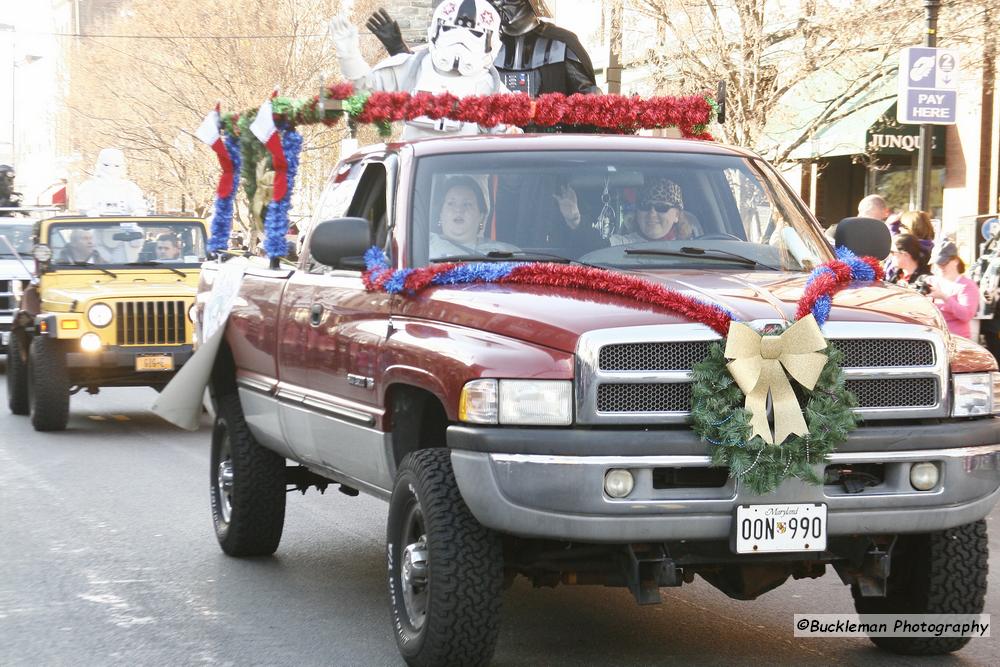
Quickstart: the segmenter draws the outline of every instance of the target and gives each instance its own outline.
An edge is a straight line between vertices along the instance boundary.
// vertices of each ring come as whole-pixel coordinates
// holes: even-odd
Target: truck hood
[[[0,261],[0,280],[30,280],[31,276],[30,272],[25,270],[24,265],[15,259],[3,258]],[[25,260],[25,264],[30,267],[34,263],[30,258]]]
[[[79,307],[93,300],[110,300],[137,299],[147,301],[170,299],[193,298],[197,292],[196,283],[186,282],[177,275],[177,282],[167,282],[159,277],[157,283],[143,278],[108,279],[97,284],[62,288],[50,288],[45,290],[45,298],[42,305],[43,310],[62,311],[73,310],[74,303]],[[197,280],[197,274],[193,271],[189,280]]]
[[[685,318],[654,307],[648,307],[625,298],[599,292],[565,288],[493,284],[437,287],[401,301],[401,315],[435,320],[487,331],[572,353],[581,334],[591,330],[618,327],[689,322]],[[703,270],[636,272],[631,274],[685,294],[726,307],[741,321],[792,319],[808,277],[804,273],[760,272],[732,274]],[[912,323],[945,329],[945,324],[931,301],[914,291],[887,284],[850,286],[836,294],[830,319],[843,321]]]

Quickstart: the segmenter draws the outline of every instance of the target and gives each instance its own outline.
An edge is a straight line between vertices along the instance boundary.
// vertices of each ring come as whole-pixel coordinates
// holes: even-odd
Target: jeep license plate
[[[156,371],[170,371],[174,370],[174,361],[172,355],[143,355],[135,358],[135,370],[139,372]]]
[[[818,552],[826,549],[827,506],[823,504],[778,504],[774,505],[741,505],[736,508],[735,537],[735,553]]]

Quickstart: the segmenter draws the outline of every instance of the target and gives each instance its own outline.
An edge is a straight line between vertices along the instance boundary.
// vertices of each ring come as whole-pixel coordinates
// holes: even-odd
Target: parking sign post
[[[917,198],[920,210],[930,211],[930,193],[932,142],[933,125],[955,124],[957,117],[957,97],[960,75],[958,55],[954,50],[937,48],[937,22],[940,0],[924,0],[927,23],[924,46],[906,48],[900,53],[897,121],[903,124],[921,124],[917,182]]]

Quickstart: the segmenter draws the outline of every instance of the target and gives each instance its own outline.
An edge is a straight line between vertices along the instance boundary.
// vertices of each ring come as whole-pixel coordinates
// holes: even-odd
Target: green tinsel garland
[[[767,444],[757,435],[751,439],[750,414],[744,407],[745,396],[728,371],[722,343],[711,345],[709,356],[692,368],[694,378],[692,408],[693,430],[712,447],[712,463],[716,466],[729,468],[730,477],[738,480],[756,494],[762,495],[775,489],[786,479],[794,477],[815,484],[823,483],[811,465],[821,463],[856,427],[859,420],[852,410],[857,404],[856,398],[845,388],[840,352],[830,345],[825,350],[828,360],[814,389],[809,391],[796,384],[795,388],[801,405],[805,404],[804,417],[810,433],[806,436],[791,435],[780,446]]]

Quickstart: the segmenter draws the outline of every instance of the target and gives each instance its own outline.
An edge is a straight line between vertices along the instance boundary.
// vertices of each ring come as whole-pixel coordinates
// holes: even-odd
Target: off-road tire
[[[238,394],[225,394],[218,399],[218,410],[212,436],[210,480],[211,504],[214,527],[220,546],[226,554],[236,557],[264,556],[273,554],[279,545],[283,530],[286,503],[285,458],[257,443],[246,424]],[[223,511],[224,496],[219,481],[219,465],[227,454],[231,463],[232,487],[228,494],[231,509],[227,521]]]
[[[933,533],[901,536],[893,551],[886,598],[862,597],[856,585],[852,587],[856,610],[861,614],[982,614],[987,586],[988,560],[988,543],[986,523],[981,521]],[[968,643],[969,637],[872,637],[871,641],[884,650],[903,655],[939,655],[957,651]]]
[[[30,339],[17,331],[13,331],[10,336],[6,360],[6,376],[8,403],[11,413],[17,415],[30,415],[30,406],[28,392],[28,362],[27,355]]]
[[[387,547],[390,602],[394,632],[400,652],[410,666],[432,667],[483,665],[490,661],[497,642],[504,575],[501,543],[497,534],[478,523],[462,499],[454,477],[449,450],[437,448],[416,451],[406,455],[399,468],[390,501],[387,525]],[[428,580],[423,626],[416,630],[411,622],[403,600],[401,570],[406,545],[402,544],[404,525],[415,502],[420,507],[426,538]]]
[[[31,421],[35,430],[42,432],[60,431],[65,430],[69,418],[70,384],[66,363],[65,353],[57,340],[44,336],[36,336],[31,343],[28,356],[28,387]]]

